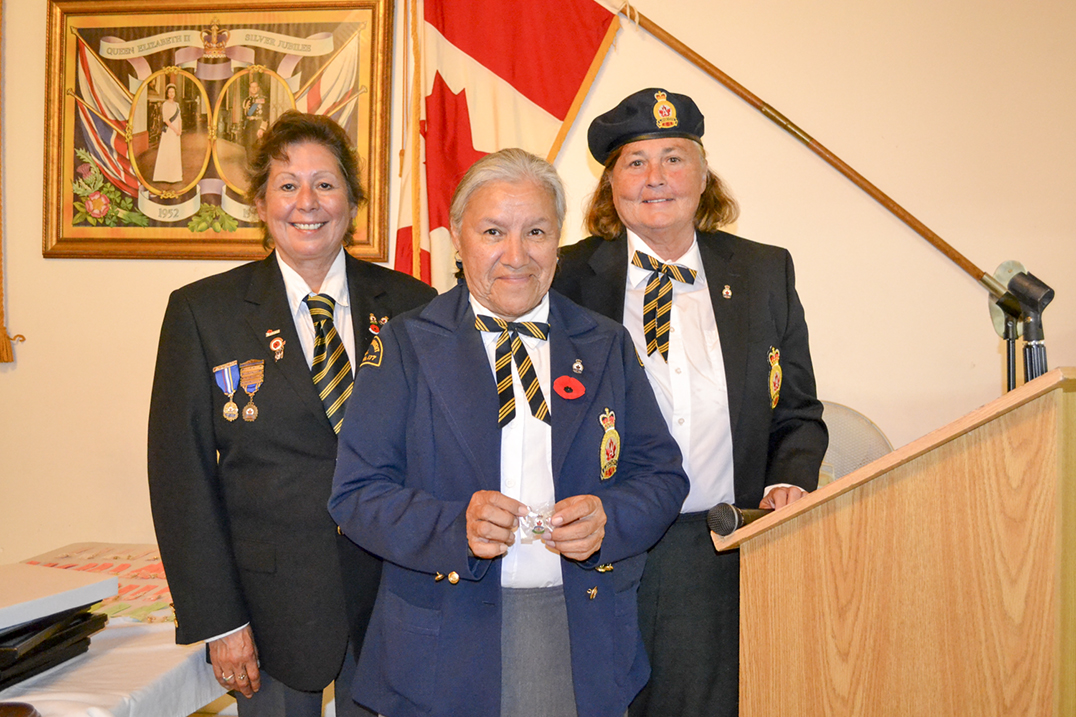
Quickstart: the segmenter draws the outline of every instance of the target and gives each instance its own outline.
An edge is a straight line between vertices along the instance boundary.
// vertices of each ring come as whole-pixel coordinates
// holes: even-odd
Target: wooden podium
[[[718,550],[741,547],[740,716],[881,715],[922,716],[947,715],[1076,715],[1076,368],[1057,369],[725,538],[713,535]]]

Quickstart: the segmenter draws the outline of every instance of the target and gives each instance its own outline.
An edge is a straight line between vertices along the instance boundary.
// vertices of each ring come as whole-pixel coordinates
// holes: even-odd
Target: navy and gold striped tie
[[[304,300],[308,306],[315,330],[314,355],[311,370],[314,383],[334,431],[338,434],[341,428],[347,402],[352,392],[353,381],[350,363],[342,341],[333,322],[335,303],[332,297],[326,294],[308,295]]]
[[[539,420],[551,425],[549,410],[540,386],[534,367],[519,335],[521,334],[542,340],[548,340],[549,324],[537,322],[509,322],[498,318],[477,314],[475,325],[477,330],[487,332],[500,332],[495,347],[495,374],[500,405],[498,419],[499,428],[506,425],[515,417],[515,401],[512,383],[511,361],[514,361],[533,416]]]
[[[647,254],[636,251],[631,259],[633,265],[653,272],[647,284],[644,294],[643,316],[644,334],[647,344],[646,350],[648,357],[656,351],[660,352],[664,361],[668,363],[670,319],[672,304],[672,279],[687,284],[694,284],[697,272],[689,268],[673,264],[666,264]]]

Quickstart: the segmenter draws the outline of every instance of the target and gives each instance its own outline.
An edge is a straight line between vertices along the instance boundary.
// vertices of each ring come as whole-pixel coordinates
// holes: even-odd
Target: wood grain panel
[[[1057,708],[1059,631],[1061,516],[1059,505],[1059,412],[1064,393],[1058,390],[1016,408],[772,528],[742,546],[741,661],[741,715],[1047,715]]]
[[[1060,508],[1061,518],[1061,559],[1059,567],[1060,579],[1059,650],[1057,680],[1058,707],[1056,715],[1076,715],[1076,390],[1062,394],[1061,419],[1058,426],[1058,444],[1061,450]]]

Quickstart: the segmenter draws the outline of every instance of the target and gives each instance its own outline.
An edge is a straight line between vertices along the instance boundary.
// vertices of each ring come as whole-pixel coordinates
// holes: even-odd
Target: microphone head
[[[742,512],[735,506],[727,503],[721,503],[711,508],[707,515],[707,526],[713,532],[721,536],[728,536],[744,524]]]

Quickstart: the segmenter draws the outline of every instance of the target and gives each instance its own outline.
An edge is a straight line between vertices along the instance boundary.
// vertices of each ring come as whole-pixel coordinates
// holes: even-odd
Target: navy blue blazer
[[[363,411],[349,412],[342,430],[330,512],[347,536],[385,561],[382,582],[360,658],[354,696],[361,703],[387,715],[498,715],[500,710],[500,561],[469,557],[464,512],[475,491],[500,489],[500,437],[496,383],[463,285],[424,307],[393,319],[380,334],[380,354],[371,351],[357,377],[352,400]],[[550,291],[550,377],[576,376],[586,389],[582,396],[569,400],[554,392],[548,397],[552,419],[552,466],[557,500],[584,493],[600,496],[608,520],[601,549],[585,562],[561,561],[568,617],[574,685],[579,715],[620,717],[650,675],[637,623],[636,594],[647,551],[675,518],[689,488],[678,447],[669,434],[626,329]],[[617,470],[609,480],[600,479],[600,447],[605,430],[598,417],[610,408],[622,443]],[[577,358],[585,369],[578,375],[571,369]],[[366,413],[378,415],[378,421],[362,420]]]

